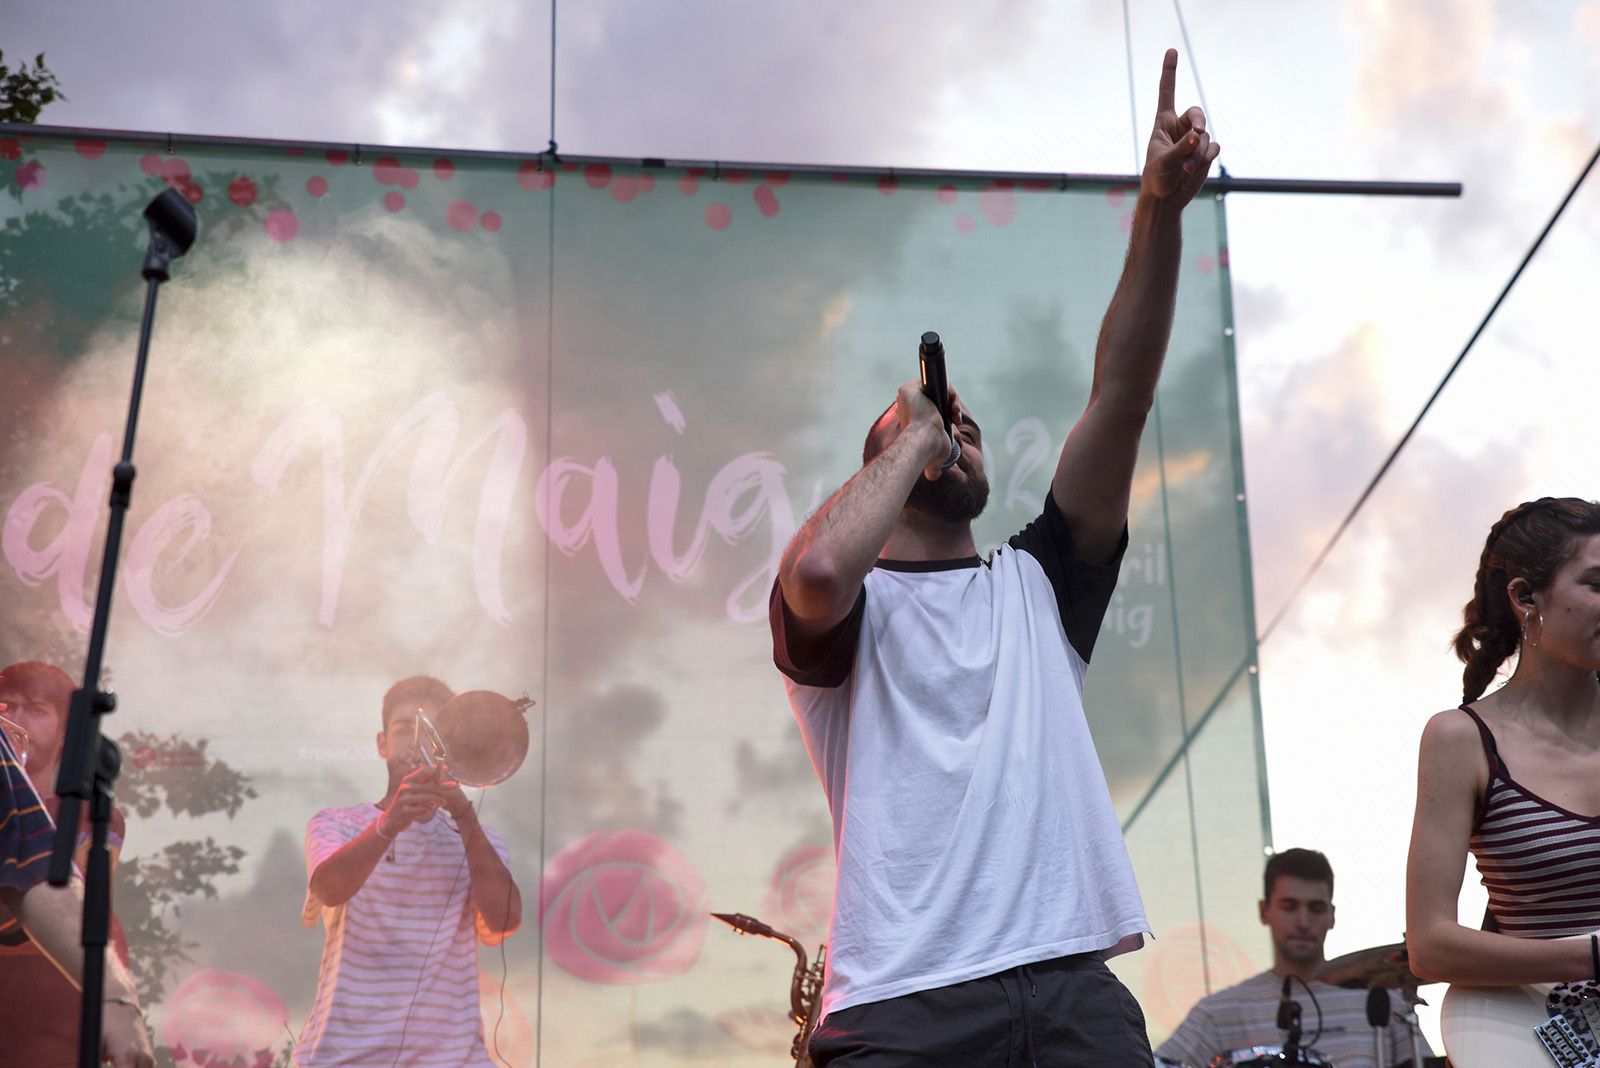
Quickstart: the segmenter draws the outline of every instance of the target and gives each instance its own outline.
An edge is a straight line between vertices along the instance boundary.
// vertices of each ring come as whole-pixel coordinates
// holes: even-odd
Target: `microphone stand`
[[[192,207],[180,193],[170,187],[144,209],[152,238],[142,269],[147,288],[128,414],[120,459],[113,471],[109,521],[82,686],[71,695],[66,733],[56,785],[60,806],[47,879],[57,887],[69,884],[82,804],[90,803],[91,844],[85,876],[81,943],[84,949],[78,1068],[96,1068],[100,1064],[105,960],[110,924],[110,858],[105,842],[113,808],[112,786],[120,769],[120,754],[115,743],[101,736],[98,718],[116,709],[116,695],[98,688],[123,528],[136,472],[131,457],[159,285],[169,279],[171,261],[185,254],[198,234],[198,221]]]
[[[1366,1005],[1366,1016],[1368,1024],[1373,1028],[1374,1046],[1374,1068],[1389,1068],[1389,1042],[1388,1027],[1391,1021],[1391,1006],[1387,989],[1379,986],[1374,986],[1368,989]],[[1412,1068],[1422,1068],[1419,1063]]]
[[[1291,995],[1292,976],[1287,976],[1284,980],[1276,1023],[1279,1030],[1286,1032],[1286,1038],[1282,1051],[1282,1061],[1286,1064],[1298,1064],[1302,1063],[1299,1043],[1302,1035],[1301,1006]]]

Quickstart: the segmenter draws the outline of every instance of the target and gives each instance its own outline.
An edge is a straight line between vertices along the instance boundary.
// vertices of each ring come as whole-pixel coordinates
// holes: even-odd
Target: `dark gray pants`
[[[886,1000],[853,1006],[831,1013],[811,1037],[810,1050],[817,1068],[1101,1068],[1151,1068],[1154,1063],[1139,1003],[1096,954],[1082,954],[1025,965],[978,979]]]

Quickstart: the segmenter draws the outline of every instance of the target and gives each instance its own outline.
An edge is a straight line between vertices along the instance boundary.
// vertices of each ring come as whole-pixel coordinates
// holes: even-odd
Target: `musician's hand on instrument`
[[[393,838],[412,824],[430,818],[436,810],[446,804],[446,798],[438,783],[439,769],[431,766],[423,766],[413,770],[402,779],[394,797],[379,822],[379,831],[384,837]]]
[[[150,1039],[138,1007],[123,1000],[107,1000],[102,1017],[102,1061],[111,1063],[117,1068],[153,1068],[154,1058]]]
[[[459,782],[448,778],[441,778],[438,784],[443,806],[448,814],[458,822],[474,808],[462,789]]]

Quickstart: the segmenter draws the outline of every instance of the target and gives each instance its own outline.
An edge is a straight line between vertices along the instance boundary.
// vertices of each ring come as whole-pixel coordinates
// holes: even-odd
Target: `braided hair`
[[[1477,571],[1473,596],[1463,609],[1464,624],[1454,637],[1453,648],[1465,665],[1463,676],[1463,701],[1468,704],[1481,696],[1506,660],[1519,651],[1523,623],[1508,602],[1505,594],[1509,582],[1522,577],[1534,592],[1545,588],[1561,565],[1575,550],[1580,538],[1600,533],[1600,504],[1576,498],[1543,498],[1512,507],[1493,525],[1486,540]]]

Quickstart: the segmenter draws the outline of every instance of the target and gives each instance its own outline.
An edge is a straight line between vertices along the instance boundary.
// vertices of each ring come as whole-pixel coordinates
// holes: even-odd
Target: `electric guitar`
[[[1552,1016],[1547,1009],[1546,998],[1554,984],[1513,987],[1478,987],[1450,986],[1441,1006],[1440,1025],[1446,1051],[1454,1068],[1597,1068],[1600,1064],[1594,1036],[1600,1034],[1600,1004],[1586,998],[1578,1006]],[[1573,1022],[1586,1018],[1591,1033],[1580,1035]]]

